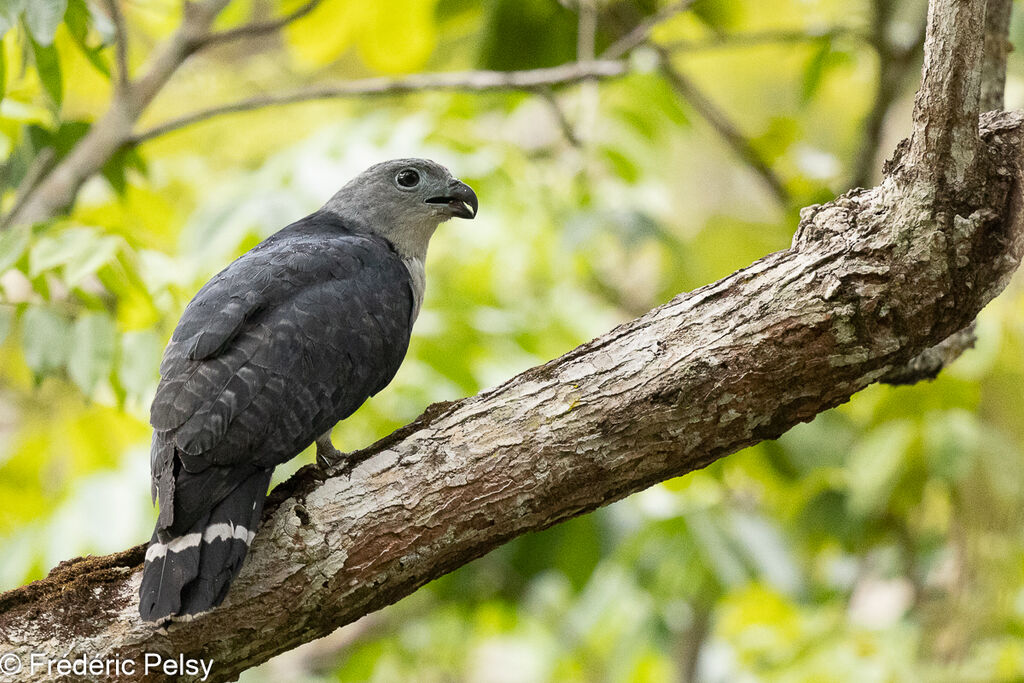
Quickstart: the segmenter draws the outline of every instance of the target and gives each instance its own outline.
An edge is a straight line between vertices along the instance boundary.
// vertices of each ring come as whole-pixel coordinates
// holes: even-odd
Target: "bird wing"
[[[157,435],[172,443],[185,470],[195,472],[213,465],[249,464],[270,467],[290,458],[390,382],[404,355],[408,344],[412,298],[408,271],[385,241],[374,236],[333,231],[286,230],[227,267],[198,293],[186,309],[166,350],[161,367],[161,380],[150,412]],[[153,479],[171,463],[158,463],[154,448]]]

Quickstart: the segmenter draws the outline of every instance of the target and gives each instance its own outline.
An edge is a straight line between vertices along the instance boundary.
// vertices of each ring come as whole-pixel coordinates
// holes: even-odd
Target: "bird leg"
[[[329,429],[315,441],[316,447],[316,462],[318,466],[324,473],[329,475],[345,473],[349,473],[355,463],[348,462],[348,454],[342,452],[335,447],[331,440],[331,432]]]

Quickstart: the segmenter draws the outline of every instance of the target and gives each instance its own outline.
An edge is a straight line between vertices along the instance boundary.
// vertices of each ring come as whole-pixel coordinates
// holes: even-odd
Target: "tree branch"
[[[980,110],[984,112],[1003,108],[1008,53],[1012,50],[1008,37],[1013,0],[988,0],[985,21],[984,54],[981,72],[981,93]]]
[[[788,30],[769,30],[736,34],[717,33],[699,41],[683,40],[666,43],[664,47],[672,54],[720,49],[755,47],[768,44],[805,42],[846,37],[861,38],[865,37],[857,29],[839,26],[823,30],[804,29]]]
[[[597,122],[600,97],[597,83],[591,80],[582,83],[578,93],[577,108],[577,124],[569,140],[575,140],[579,143],[590,142],[593,138],[594,129]],[[588,63],[596,59],[597,32],[599,21],[597,0],[578,0],[577,45],[577,62]],[[573,128],[563,115],[560,121],[563,126],[563,133]],[[549,101],[557,111],[561,111],[557,101],[552,94]]]
[[[115,50],[117,85],[119,89],[125,90],[129,87],[130,79],[130,71],[127,53],[127,31],[125,25],[124,18],[117,0],[108,0],[106,2],[115,33]]]
[[[45,147],[37,153],[29,165],[16,191],[14,202],[7,216],[0,220],[0,230],[9,227],[10,217],[18,213],[41,179],[51,169],[55,154],[53,147]]]
[[[568,85],[591,79],[604,79],[624,76],[628,71],[628,64],[623,61],[602,60],[588,63],[569,63],[555,67],[520,71],[474,71],[416,74],[399,78],[371,78],[306,88],[290,92],[267,94],[199,111],[157,125],[132,137],[128,144],[139,144],[181,128],[219,116],[274,106],[328,99],[396,95],[429,90],[438,91],[486,92],[508,90],[534,91],[547,87]]]
[[[757,174],[780,205],[785,208],[791,205],[792,199],[782,181],[750,141],[718,106],[713,102],[687,77],[672,65],[670,55],[662,48],[655,48],[660,54],[662,72],[673,89],[683,99],[699,114],[703,117],[740,159]]]
[[[661,23],[687,10],[694,4],[697,0],[681,0],[662,9],[641,21],[631,30],[620,38],[605,50],[602,55],[602,59],[617,59],[627,54],[637,47],[644,44],[649,40],[651,32]]]
[[[873,102],[863,125],[864,132],[853,168],[851,187],[865,187],[870,185],[874,176],[884,124],[893,105],[897,100],[915,62],[915,58],[923,48],[925,37],[925,22],[922,20],[917,38],[907,46],[899,47],[892,45],[890,38],[893,9],[890,0],[874,0],[872,25],[868,40],[875,51],[879,60],[878,73]]]
[[[981,68],[981,78],[979,110],[986,111],[1001,109],[1004,105],[1003,100],[1006,72],[1006,61],[1010,46],[1008,41],[1009,23],[1012,0],[988,0],[985,12],[985,36]],[[977,340],[974,321],[934,347],[926,350],[909,362],[906,366],[895,369],[881,380],[886,383],[897,385],[911,384],[936,377],[938,373],[974,346]]]
[[[914,124],[908,159],[914,173],[905,177],[932,195],[939,195],[946,188],[962,182],[967,178],[969,171],[979,160],[978,121],[986,0],[930,0],[922,82],[915,101]]]
[[[293,22],[309,14],[321,4],[322,0],[310,0],[290,13],[279,18],[263,22],[253,23],[225,31],[209,33],[198,40],[198,47],[204,48],[214,44],[219,44],[241,39],[257,37],[276,32]]]

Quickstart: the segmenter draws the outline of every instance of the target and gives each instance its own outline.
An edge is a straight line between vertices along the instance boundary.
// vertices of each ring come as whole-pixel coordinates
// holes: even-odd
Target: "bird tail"
[[[271,474],[271,470],[257,470],[184,530],[161,528],[159,521],[148,547],[140,590],[140,614],[143,620],[156,622],[194,617],[219,605],[224,599],[231,583],[238,574],[261,517]],[[176,496],[188,490],[188,482],[178,478]],[[161,500],[161,507],[173,505],[172,500]]]

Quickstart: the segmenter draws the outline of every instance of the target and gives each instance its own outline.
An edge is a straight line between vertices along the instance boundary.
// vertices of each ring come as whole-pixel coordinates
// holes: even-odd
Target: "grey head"
[[[454,177],[444,166],[428,159],[409,158],[389,160],[372,166],[347,183],[322,208],[339,216],[354,228],[378,234],[387,239],[404,259],[424,262],[429,240],[439,224],[453,217],[474,219],[478,208],[478,199],[470,187]]]

